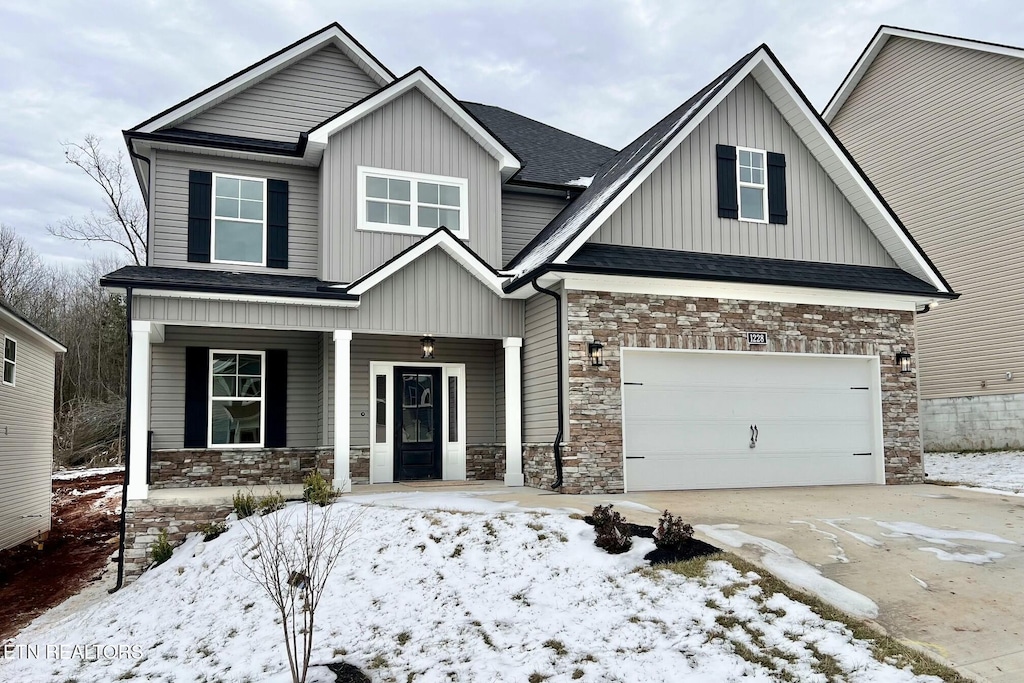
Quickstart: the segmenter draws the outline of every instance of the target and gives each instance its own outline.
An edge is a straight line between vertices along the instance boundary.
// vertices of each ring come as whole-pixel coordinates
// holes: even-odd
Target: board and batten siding
[[[181,325],[224,326],[251,326],[271,329],[322,330],[344,329],[381,333],[390,332],[420,336],[427,334],[496,339],[523,334],[523,301],[500,298],[438,247],[363,295],[358,309],[286,303],[263,303],[154,296],[138,296],[133,299],[133,319]]]
[[[523,438],[524,444],[552,444],[557,434],[557,359],[555,301],[551,296],[539,294],[526,300],[525,311],[525,329],[523,351]]]
[[[422,236],[357,230],[357,167],[363,166],[468,179],[468,246],[495,269],[501,267],[501,186],[497,161],[447,115],[418,90],[413,89],[330,137],[321,165],[322,239],[323,279],[340,282],[351,282],[380,265],[419,240]]]
[[[299,135],[380,88],[368,75],[337,47],[329,45],[224,101],[177,125],[178,128],[213,133],[271,140],[295,142]]]
[[[318,418],[320,407],[318,388],[320,365],[318,354],[318,334],[314,332],[167,327],[164,342],[152,345],[152,377],[150,401],[153,449],[178,449],[183,448],[185,399],[185,348],[189,346],[208,347],[212,349],[264,351],[268,349],[287,349],[288,355],[287,446],[292,447],[314,447],[319,445]]]
[[[918,365],[922,398],[1024,393],[1024,359],[1019,350],[1024,332],[1024,256],[1019,249],[1024,201],[1024,110],[1024,60],[920,40],[891,36],[831,123],[833,129],[961,298],[944,304],[917,319]]]
[[[889,267],[895,267],[891,257],[755,80],[749,76],[688,136],[595,233],[591,242],[710,253]],[[756,223],[718,217],[716,175],[716,144],[750,147],[785,154],[786,160],[788,223],[784,225]]]
[[[153,205],[152,266],[196,268],[240,272],[258,272],[317,277],[319,273],[319,180],[317,170],[299,166],[194,154],[160,151],[155,153],[155,176]],[[281,179],[289,182],[288,269],[271,269],[264,266],[188,262],[188,210],[190,169],[268,179]]]
[[[0,550],[14,546],[50,529],[51,511],[51,482],[53,443],[55,354],[20,329],[0,321],[0,358],[6,334],[17,341],[15,386],[0,384]]]
[[[502,263],[507,264],[569,203],[564,197],[538,194],[506,191],[502,195],[501,207],[502,239]]]
[[[504,413],[503,408],[499,411],[496,391],[500,363],[495,359],[503,344],[496,340],[453,339],[437,337],[434,360],[438,363],[464,363],[466,371],[466,445],[479,445],[499,443],[499,434],[503,434]],[[355,334],[351,343],[351,399],[350,410],[351,446],[357,448],[370,446],[370,365],[371,361],[420,363],[422,352],[419,338]],[[326,443],[333,446],[334,418],[334,398],[333,381],[334,345],[328,334],[326,341],[329,373],[328,390]]]

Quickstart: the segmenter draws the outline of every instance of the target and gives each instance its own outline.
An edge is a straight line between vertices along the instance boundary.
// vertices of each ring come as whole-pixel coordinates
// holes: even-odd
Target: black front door
[[[441,425],[441,368],[395,367],[395,464],[396,480],[437,479],[442,478]]]

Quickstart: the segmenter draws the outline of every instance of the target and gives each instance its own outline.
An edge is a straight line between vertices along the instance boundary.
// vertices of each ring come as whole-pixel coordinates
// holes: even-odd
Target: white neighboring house
[[[0,375],[0,549],[6,549],[49,531],[51,522],[51,481],[53,444],[55,356],[67,350],[64,346],[20,315],[0,299],[0,354],[3,360]]]

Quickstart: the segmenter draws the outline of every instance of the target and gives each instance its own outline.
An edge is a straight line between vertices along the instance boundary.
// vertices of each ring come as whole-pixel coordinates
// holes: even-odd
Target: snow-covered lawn
[[[116,466],[114,467],[90,468],[76,468],[59,470],[53,473],[52,480],[69,480],[123,472],[124,466]]]
[[[630,553],[614,557],[594,548],[592,527],[562,511],[530,511],[464,494],[388,497],[371,506],[349,499],[332,507],[339,519],[359,511],[358,538],[333,575],[317,614],[314,665],[344,660],[367,671],[374,681],[688,681],[766,683],[782,679],[824,683],[829,680],[871,683],[939,681],[875,660],[868,642],[856,639],[844,624],[823,620],[807,606],[759,585],[759,575],[720,560],[710,561],[696,579],[665,569],[651,570],[641,558],[654,544],[637,538]],[[8,661],[0,661],[0,680],[104,682],[132,679],[148,681],[287,681],[289,676],[279,628],[267,598],[243,578],[240,554],[251,551],[242,520],[210,543],[192,535],[167,563],[148,572],[135,583],[59,621],[43,618],[7,645]],[[28,657],[24,646],[137,646],[138,656],[57,659]],[[335,680],[323,666],[312,670],[310,681]],[[441,499],[444,510],[415,509],[429,499]],[[299,503],[275,514],[301,518]]]
[[[924,453],[924,464],[928,479],[959,483],[972,486],[1016,493],[1024,493],[1024,452],[1009,452],[969,453]]]

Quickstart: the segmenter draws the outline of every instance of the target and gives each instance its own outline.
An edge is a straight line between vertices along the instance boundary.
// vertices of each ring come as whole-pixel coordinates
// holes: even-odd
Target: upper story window
[[[16,379],[17,345],[17,341],[9,337],[4,337],[2,379],[2,383],[6,385],[14,386]]]
[[[217,174],[213,174],[213,190],[212,262],[217,263],[266,265],[266,181],[262,179]]]
[[[757,222],[767,222],[766,212],[767,194],[766,153],[762,150],[737,148],[738,161],[737,168],[738,172],[739,212],[739,219]]]
[[[365,167],[358,167],[358,210],[357,225],[359,229],[419,235],[428,234],[439,227],[445,227],[462,239],[468,238],[468,183],[466,179],[387,170]]]
[[[210,427],[208,443],[212,446],[245,446],[258,447],[263,445],[264,406],[263,401],[264,367],[264,353],[259,351],[229,351],[213,350],[211,354]]]

